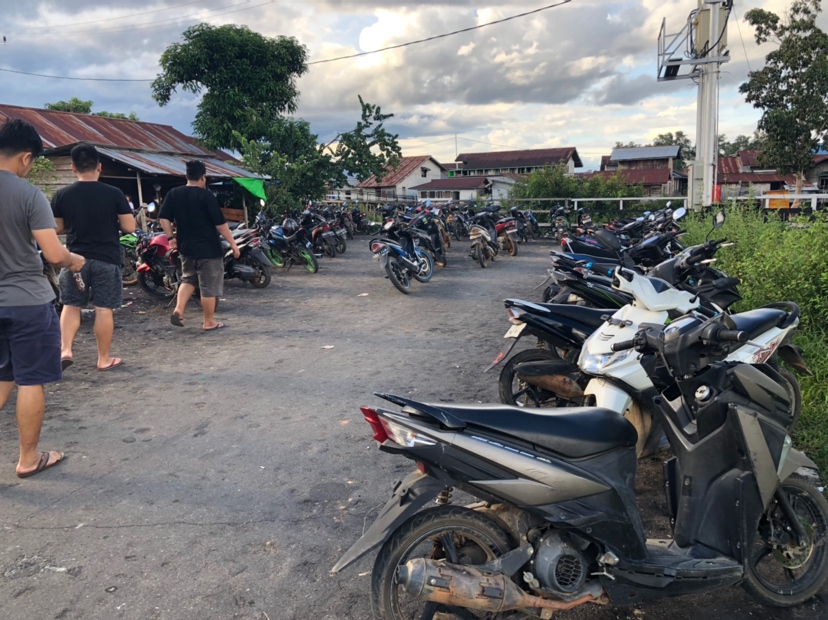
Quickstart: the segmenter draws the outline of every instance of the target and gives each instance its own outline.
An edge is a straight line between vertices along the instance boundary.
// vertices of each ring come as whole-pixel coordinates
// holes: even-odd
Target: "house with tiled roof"
[[[796,190],[796,178],[795,174],[781,175],[774,169],[769,169],[760,165],[757,159],[760,151],[741,151],[735,156],[718,158],[717,183],[721,188],[721,198],[725,198],[749,195],[750,194],[759,195],[775,192],[791,192]],[[820,185],[821,177],[824,173],[824,189],[828,191],[828,156],[814,155],[814,168],[806,172],[806,181],[801,189],[805,192],[811,192],[816,191]]]
[[[643,186],[647,196],[656,197],[685,195],[687,190],[687,175],[674,169],[681,156],[681,148],[675,144],[671,146],[627,147],[614,149],[610,155],[602,156],[600,172],[584,173],[584,177],[601,176],[607,179],[617,175],[629,186]]]
[[[380,179],[373,176],[363,182],[356,186],[367,199],[392,200],[413,200],[417,199],[417,192],[411,188],[433,181],[444,178],[446,172],[444,167],[430,155],[402,157],[395,168],[388,168],[385,175]]]
[[[515,174],[519,175],[528,174],[535,170],[561,165],[565,165],[570,173],[574,173],[576,168],[582,168],[583,164],[576,148],[572,147],[559,148],[473,153],[465,153],[458,155],[455,161],[459,164],[459,168],[449,172],[448,177],[469,176],[500,176],[510,174]]]

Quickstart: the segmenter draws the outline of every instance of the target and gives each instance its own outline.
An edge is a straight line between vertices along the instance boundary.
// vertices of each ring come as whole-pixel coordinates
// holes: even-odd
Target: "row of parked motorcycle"
[[[431,281],[435,266],[446,267],[447,253],[453,238],[458,241],[468,238],[471,242],[469,256],[483,268],[493,262],[501,251],[517,257],[519,244],[540,237],[540,228],[531,211],[521,211],[514,206],[506,217],[500,214],[501,206],[493,204],[476,213],[473,205],[454,205],[448,210],[431,206],[429,201],[417,208],[388,205],[382,211],[382,236],[373,237],[369,244],[370,250],[395,288],[405,294],[410,292],[412,279],[423,283]]]
[[[803,404],[797,375],[811,374],[793,339],[801,317],[798,305],[784,301],[744,312],[733,312],[740,282],[714,267],[718,254],[732,244],[711,237],[724,222],[725,212],[718,213],[705,242],[684,248],[680,225],[687,211],[667,209],[632,220],[618,220],[580,237],[562,235],[563,252],[553,251],[544,303],[507,299],[508,344],[487,370],[505,361],[500,374],[500,405],[422,403],[403,396],[375,394],[396,407],[361,407],[381,451],[416,462],[416,470],[393,487],[392,496],[374,523],[331,569],[337,573],[379,546],[371,581],[371,606],[377,618],[544,618],[586,603],[626,605],[741,586],[761,604],[771,607],[797,607],[818,594],[828,579],[828,503],[821,491],[818,466],[790,442]],[[667,514],[672,528],[671,540],[648,540],[635,497],[636,459],[666,449],[664,469]],[[509,357],[514,346],[524,337],[535,337],[538,346]],[[454,502],[452,490],[460,489],[478,500],[468,506]]]

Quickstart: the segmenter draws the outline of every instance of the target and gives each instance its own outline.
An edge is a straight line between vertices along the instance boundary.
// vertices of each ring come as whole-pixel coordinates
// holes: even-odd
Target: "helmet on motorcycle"
[[[330,209],[326,208],[322,210],[322,216],[326,219],[331,219],[332,216],[331,213]]]
[[[299,224],[294,218],[288,218],[284,220],[282,227],[285,232],[290,235],[294,234],[299,228]]]

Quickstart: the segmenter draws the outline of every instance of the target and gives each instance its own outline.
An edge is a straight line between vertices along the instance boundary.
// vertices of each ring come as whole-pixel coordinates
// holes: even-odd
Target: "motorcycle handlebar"
[[[630,340],[626,341],[615,343],[611,346],[611,351],[616,352],[632,349],[634,348],[636,344],[634,340]]]
[[[728,330],[720,330],[716,335],[717,339],[724,342],[733,342],[744,343],[749,340],[749,335],[746,331]]]

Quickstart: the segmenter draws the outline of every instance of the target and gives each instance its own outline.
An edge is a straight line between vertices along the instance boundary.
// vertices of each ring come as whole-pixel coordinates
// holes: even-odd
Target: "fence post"
[[[622,211],[624,210],[624,200],[622,199],[620,199],[619,210]]]
[[[815,196],[811,198],[811,207],[814,212],[817,210],[817,199]]]

